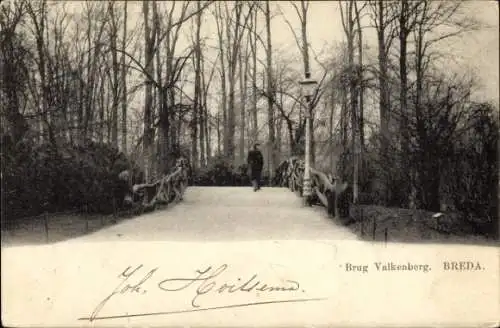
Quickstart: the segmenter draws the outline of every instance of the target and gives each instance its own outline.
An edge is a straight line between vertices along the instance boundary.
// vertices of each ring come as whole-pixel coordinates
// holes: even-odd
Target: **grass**
[[[351,213],[352,219],[341,223],[346,225],[363,240],[369,240],[393,242],[423,243],[427,242],[471,244],[491,245],[498,244],[498,240],[475,233],[472,225],[468,224],[458,215],[454,213],[446,213],[439,219],[433,218],[434,212],[430,212],[421,210],[412,210],[400,208],[394,208],[371,205],[359,205],[352,208]]]
[[[32,245],[56,243],[62,241],[82,236],[110,226],[127,219],[135,218],[145,212],[153,210],[150,208],[143,211],[136,209],[122,211],[116,214],[105,215],[99,214],[88,214],[72,212],[65,212],[26,218],[17,222],[16,226],[1,232],[1,240],[2,246]],[[156,210],[166,206],[164,205],[157,205]]]

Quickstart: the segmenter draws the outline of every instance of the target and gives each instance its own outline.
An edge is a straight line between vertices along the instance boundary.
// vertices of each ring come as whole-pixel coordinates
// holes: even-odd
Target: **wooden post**
[[[373,228],[372,232],[373,240],[375,240],[376,234],[376,219],[374,216],[373,223]]]
[[[88,211],[88,205],[85,205],[84,212],[85,228],[85,232],[88,233],[89,231],[89,224],[88,220],[89,222]]]
[[[315,187],[313,188],[315,193],[321,202],[321,203],[324,207],[328,209],[328,201],[325,195],[320,192],[317,188],[318,187]]]
[[[364,225],[363,209],[361,208],[359,208],[360,212],[361,229],[361,236],[364,236],[364,227],[365,223]]]
[[[360,221],[361,227],[361,236],[364,237],[364,219],[363,221],[362,216]]]
[[[338,193],[335,193],[335,205],[334,209],[335,217],[338,219],[340,219],[340,215],[338,205],[339,200]]]
[[[116,219],[117,217],[117,210],[116,199],[113,195],[113,218]]]
[[[46,243],[50,242],[49,241],[49,234],[48,217],[48,213],[46,210],[44,213],[44,225],[45,231]]]

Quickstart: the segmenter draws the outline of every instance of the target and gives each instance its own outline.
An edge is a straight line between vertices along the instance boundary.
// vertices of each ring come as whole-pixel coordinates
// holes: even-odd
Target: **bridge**
[[[2,311],[4,321],[21,326],[32,324],[35,317],[40,326],[94,326],[93,320],[99,320],[96,325],[192,326],[196,325],[259,326],[297,326],[313,322],[318,325],[348,324],[360,326],[376,322],[398,326],[414,324],[415,307],[428,314],[423,323],[442,322],[452,325],[458,322],[470,322],[471,314],[483,322],[497,320],[498,253],[496,248],[474,247],[457,247],[392,243],[386,245],[361,241],[326,210],[334,197],[329,192],[337,186],[324,176],[312,184],[321,206],[307,206],[300,194],[300,176],[285,173],[287,187],[265,187],[255,193],[251,187],[185,187],[181,168],[154,183],[135,186],[134,193],[143,197],[140,201],[145,208],[158,199],[170,204],[165,208],[156,209],[78,237],[36,247],[2,247],[2,281],[6,282],[2,297],[7,305]],[[486,267],[471,280],[470,275],[442,271],[442,260],[472,258]],[[279,287],[291,281],[301,288],[286,292],[268,293],[261,290],[251,292],[219,292],[250,281]],[[200,280],[196,285],[165,290],[157,287],[159,281],[190,280],[208,270],[211,276]],[[418,271],[396,272],[379,270],[378,266],[391,266],[387,263],[415,264],[433,271]],[[138,269],[138,274],[118,293],[119,273],[134,275]],[[440,302],[429,302],[436,297]]]
[[[151,184],[134,185],[133,192],[142,202],[145,207],[150,207],[160,200],[164,203],[175,202],[174,206],[165,211],[153,211],[84,237],[86,241],[109,241],[114,239],[127,240],[159,240],[234,241],[268,239],[277,240],[329,239],[333,240],[346,239],[356,239],[355,235],[346,228],[335,223],[331,216],[348,216],[349,201],[340,202],[337,193],[343,194],[346,184],[341,184],[319,171],[312,169],[312,187],[315,197],[304,200],[301,195],[304,168],[303,161],[294,157],[284,162],[276,169],[274,183],[281,187],[265,187],[256,193],[249,187],[187,187],[188,177],[188,162],[183,158],[179,158],[172,173]],[[320,205],[314,208],[313,203]]]
[[[153,241],[216,241],[275,240],[330,239],[334,240],[345,239],[356,239],[355,235],[346,228],[336,224],[323,208],[317,206],[309,207],[304,206],[302,198],[288,189],[276,187],[270,188],[263,187],[260,191],[255,192],[249,187],[190,187],[186,190],[182,201],[171,207],[147,213],[130,220],[123,221],[114,225],[74,240],[81,241],[144,240]]]
[[[352,193],[346,182],[311,168],[313,196],[306,199],[302,196],[303,174],[304,167],[301,160],[293,158],[282,163],[275,172],[274,187],[266,186],[255,193],[251,186],[188,186],[187,162],[181,158],[170,173],[153,182],[130,186],[124,181],[124,191],[129,189],[129,194],[123,194],[127,209],[119,211],[107,216],[87,214],[77,214],[70,217],[65,213],[59,216],[43,215],[36,220],[30,220],[19,229],[2,233],[2,246],[95,241],[192,241],[196,242],[211,241],[305,240],[354,241],[358,240],[418,242],[430,241],[437,242],[473,243],[488,244],[487,240],[465,236],[455,236],[439,232],[441,228],[450,222],[423,212],[416,219],[411,211],[358,207],[351,209]],[[128,174],[124,171],[118,175],[126,181]]]
[[[50,244],[63,242],[110,241],[223,241],[280,240],[345,240],[357,240],[356,236],[335,217],[335,212],[342,213],[347,211],[337,211],[341,201],[335,207],[335,184],[324,174],[313,169],[313,190],[316,196],[308,202],[301,196],[303,164],[300,160],[291,159],[282,163],[275,172],[274,187],[265,186],[255,193],[250,185],[246,187],[226,186],[188,186],[188,165],[186,159],[180,158],[171,172],[150,183],[137,184],[127,188],[127,181],[130,177],[127,171],[120,173],[119,178],[124,184],[120,187],[130,191],[125,196],[125,203],[129,202],[129,209],[115,214],[104,219],[83,214],[73,218],[64,214],[59,218],[47,215],[36,223],[9,234],[2,234],[2,242],[4,246],[24,244]]]

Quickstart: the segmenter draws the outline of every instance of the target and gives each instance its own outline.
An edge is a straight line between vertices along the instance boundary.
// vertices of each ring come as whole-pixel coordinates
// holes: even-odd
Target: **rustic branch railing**
[[[137,203],[139,202],[144,209],[154,209],[157,204],[167,204],[181,201],[188,184],[188,161],[184,158],[179,158],[171,173],[162,177],[158,180],[152,183],[137,184],[132,187],[132,195],[133,203]]]
[[[348,188],[348,184],[323,172],[311,167],[311,172],[313,195],[311,200],[312,204],[320,205],[325,207],[330,215],[339,218],[344,218],[349,216],[349,209],[350,205],[347,192]],[[303,179],[305,166],[303,160],[295,157],[293,157],[281,163],[278,167],[275,175],[276,179],[275,183],[282,187],[287,187],[293,192],[298,191],[302,198]]]

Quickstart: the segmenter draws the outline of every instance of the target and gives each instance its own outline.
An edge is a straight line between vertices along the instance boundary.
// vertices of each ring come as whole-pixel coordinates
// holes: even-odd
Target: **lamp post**
[[[311,119],[312,101],[312,97],[314,94],[317,83],[316,81],[310,78],[310,72],[306,72],[305,76],[305,80],[299,82],[303,89],[307,104],[306,112],[305,117],[306,121],[305,148],[305,166],[303,186],[303,196],[305,200],[306,205],[311,205],[312,188],[311,183],[311,174],[310,170],[311,166]]]

